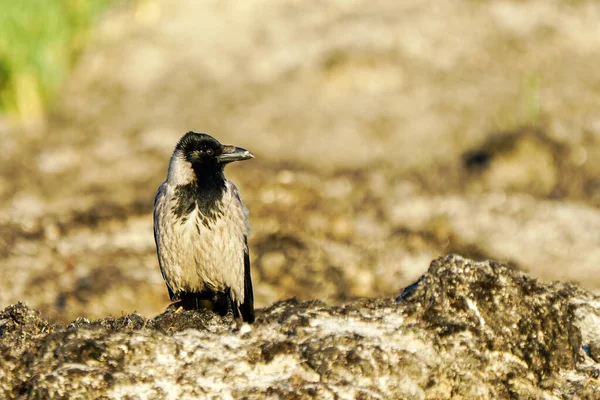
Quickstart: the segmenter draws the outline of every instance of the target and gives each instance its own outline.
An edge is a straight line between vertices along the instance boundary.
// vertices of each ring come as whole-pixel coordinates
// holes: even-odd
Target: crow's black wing
[[[249,251],[247,243],[247,238],[245,238],[246,241],[244,253],[244,301],[240,307],[243,320],[249,323],[253,323],[255,319],[253,289],[250,266],[250,260]]]

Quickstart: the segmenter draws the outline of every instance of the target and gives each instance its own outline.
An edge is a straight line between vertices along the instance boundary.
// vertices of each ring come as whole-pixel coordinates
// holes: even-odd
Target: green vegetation
[[[30,119],[43,118],[48,106],[65,80],[71,67],[87,41],[89,29],[94,19],[112,0],[0,0],[0,113],[11,114],[23,121]]]

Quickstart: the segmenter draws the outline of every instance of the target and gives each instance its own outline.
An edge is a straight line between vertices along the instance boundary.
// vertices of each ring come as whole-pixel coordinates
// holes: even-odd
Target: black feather
[[[199,292],[180,292],[174,296],[178,301],[174,304],[181,307],[185,310],[208,309],[213,311],[224,317],[231,310],[229,289],[227,292],[216,292],[209,289]]]
[[[177,297],[171,289],[167,283],[166,287],[167,286],[170,299],[171,302],[172,300],[172,302],[176,300],[177,298]]]
[[[247,244],[247,237],[246,239],[246,244],[244,254],[244,297],[244,301],[241,306],[241,312],[243,320],[249,323],[253,323],[255,319],[254,304],[253,288],[251,275],[250,264],[249,250]]]
[[[202,133],[189,132],[181,138],[176,147],[190,163],[195,175],[196,179],[188,184],[180,185],[175,188],[175,193],[178,200],[171,212],[181,221],[197,207],[206,218],[202,223],[208,225],[219,217],[220,202],[226,189],[226,179],[224,175],[224,165],[218,161],[217,156],[222,152],[222,146],[217,140],[210,136]]]
[[[203,185],[198,181],[189,184],[177,186],[175,190],[177,201],[171,210],[174,216],[183,224],[187,220],[187,216],[197,208],[201,213],[200,217],[203,225],[208,227],[222,216],[221,206],[221,202],[225,189],[225,179],[221,183],[215,180],[208,185]]]

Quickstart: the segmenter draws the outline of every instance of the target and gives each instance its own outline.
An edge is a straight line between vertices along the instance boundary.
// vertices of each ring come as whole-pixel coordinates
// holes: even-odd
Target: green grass
[[[15,116],[22,121],[44,117],[49,106],[67,77],[69,72],[88,39],[89,28],[97,15],[110,4],[112,0],[0,0],[0,113]]]

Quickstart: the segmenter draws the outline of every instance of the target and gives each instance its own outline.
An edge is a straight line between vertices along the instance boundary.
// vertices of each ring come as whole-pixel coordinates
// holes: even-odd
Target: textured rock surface
[[[425,275],[402,292],[398,298],[359,299],[335,308],[318,301],[285,300],[261,310],[257,323],[250,328],[233,324],[230,319],[217,317],[209,312],[167,312],[153,319],[147,319],[137,314],[91,321],[80,318],[67,326],[54,325],[41,318],[38,312],[19,304],[5,308],[0,315],[0,397],[45,398],[138,398],[142,399],[217,398],[321,398],[473,399],[528,398],[535,399],[596,398],[600,387],[598,379],[597,342],[600,338],[600,300],[577,286],[563,283],[543,284],[524,274],[498,262],[475,262],[456,256],[447,256],[434,261]]]

